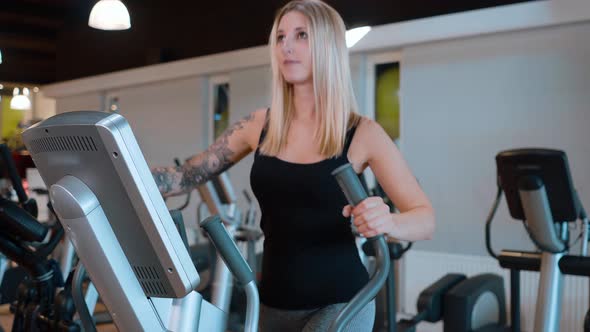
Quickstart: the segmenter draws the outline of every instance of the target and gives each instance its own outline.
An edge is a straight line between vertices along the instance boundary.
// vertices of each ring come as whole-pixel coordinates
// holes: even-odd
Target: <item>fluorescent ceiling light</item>
[[[346,44],[348,48],[350,48],[356,44],[359,41],[371,30],[371,26],[365,26],[357,28],[356,28],[346,31]]]

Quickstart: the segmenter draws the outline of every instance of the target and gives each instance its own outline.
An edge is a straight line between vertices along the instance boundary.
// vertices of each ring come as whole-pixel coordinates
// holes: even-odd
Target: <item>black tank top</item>
[[[288,162],[275,157],[267,156],[256,150],[250,176],[251,186],[261,208],[261,227],[265,236],[260,291],[261,302],[270,307],[295,310],[300,309],[312,309],[335,303],[348,302],[368,281],[368,274],[360,259],[348,219],[342,216],[342,210],[347,202],[331,172],[338,167],[348,162],[347,153],[356,127],[352,127],[347,133],[343,152],[340,156],[309,164],[303,164]],[[263,141],[267,130],[263,129],[259,144]]]

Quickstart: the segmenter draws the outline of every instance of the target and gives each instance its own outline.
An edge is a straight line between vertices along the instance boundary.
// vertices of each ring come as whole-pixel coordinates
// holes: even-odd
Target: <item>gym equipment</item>
[[[386,281],[390,266],[389,254],[386,242],[383,235],[379,235],[366,240],[373,246],[375,252],[376,268],[372,277],[369,281],[338,314],[335,320],[329,327],[330,332],[338,332],[342,330],[350,320],[372,300],[373,300]],[[336,179],[349,203],[354,206],[366,199],[368,196],[358,176],[355,172],[351,164],[344,164],[333,171],[332,174]]]
[[[248,203],[249,207],[244,216],[237,206],[237,201],[232,184],[227,173],[224,172],[197,188],[202,197],[202,201],[198,204],[197,213],[197,220],[202,220],[207,216],[218,214],[222,219],[227,228],[235,228],[234,240],[248,244],[246,245],[247,254],[246,259],[255,274],[258,263],[258,258],[255,252],[255,244],[263,235],[261,231],[255,227],[256,215],[256,209],[255,204],[245,189],[243,193]],[[207,241],[200,241],[197,237],[197,243],[190,247],[191,256],[198,270],[201,271],[207,270],[211,265],[214,270],[218,256],[212,249],[212,245]],[[178,207],[172,210],[181,211],[188,207],[193,191],[186,193],[184,202]],[[181,165],[179,158],[174,158],[174,162],[177,167]],[[204,213],[205,209],[207,209],[208,214]],[[200,284],[199,289],[204,289]],[[241,221],[243,215],[245,221]]]
[[[11,305],[11,311],[14,315],[12,331],[80,331],[80,327],[73,317],[75,311],[72,300],[69,285],[56,295],[57,288],[64,286],[61,274],[56,263],[48,257],[63,236],[63,230],[59,224],[52,227],[39,223],[28,211],[36,212],[36,204],[33,200],[29,200],[22,186],[20,176],[16,173],[11,155],[4,146],[0,146],[1,156],[5,170],[8,170],[12,185],[18,194],[19,204],[0,197],[0,251],[28,272],[29,276],[20,282],[17,290],[14,286],[11,291],[16,292],[16,299]]]
[[[368,302],[372,300],[385,283],[392,270],[392,266],[389,247],[383,234],[367,239],[373,250],[377,266],[373,276],[367,285],[341,310],[336,319],[331,325],[328,331],[340,331],[354,315],[360,311]],[[451,288],[466,277],[462,275],[447,275],[436,282],[421,293],[418,303],[418,315],[408,320],[403,320],[389,325],[390,330],[395,330],[410,332],[415,331],[417,324],[424,320],[434,322],[441,319],[443,295]],[[332,172],[350,204],[354,206],[368,197],[366,191],[351,164],[345,164]],[[395,306],[392,304],[389,322],[395,322]],[[394,274],[389,276],[394,286]],[[398,257],[398,253],[394,253],[394,257]],[[389,299],[394,301],[394,295]],[[404,250],[400,246],[400,252]]]
[[[541,271],[535,315],[534,332],[559,331],[559,322],[561,306],[561,294],[563,274],[590,276],[590,258],[585,257],[588,238],[588,219],[574,188],[570,173],[566,155],[563,151],[546,149],[516,149],[503,151],[497,154],[496,159],[498,178],[498,190],[494,204],[486,222],[486,246],[490,255],[498,260],[501,267],[510,269],[511,294],[511,327],[506,327],[503,323],[490,324],[485,331],[507,330],[520,331],[520,274],[520,270]],[[541,252],[529,252],[509,250],[502,250],[499,256],[491,248],[491,223],[498,206],[503,191],[506,196],[511,217],[521,220],[531,239]],[[576,221],[582,219],[582,255],[578,256],[567,255],[569,240],[568,223]],[[455,323],[453,331],[473,331],[467,328],[470,317],[465,315],[449,315],[449,319]],[[450,294],[448,299],[458,301],[462,299],[462,294]],[[454,303],[445,304],[445,308],[453,308]],[[454,306],[455,313],[462,311]]]
[[[247,261],[256,260],[255,247],[255,242],[262,237],[262,231],[253,226],[255,215],[251,212],[255,209],[251,203],[245,223],[242,223],[242,216],[240,211],[237,207],[237,199],[227,172],[223,173],[197,188],[202,200],[211,214],[219,216],[231,237],[238,245],[245,242],[247,246]],[[245,308],[238,303],[240,299],[233,295],[240,295],[241,288],[237,293],[234,286],[233,277],[218,253],[212,260],[211,268],[212,272],[208,286],[204,289],[200,287],[205,298],[229,315],[228,316],[230,330],[235,331],[243,329],[240,319],[236,319],[235,315],[245,313]],[[255,274],[256,265],[249,263],[251,269]]]
[[[169,214],[127,121],[119,114],[87,111],[58,114],[31,127],[23,133],[23,139],[45,183],[49,186],[51,201],[62,225],[71,238],[79,256],[118,328],[123,331],[220,331],[226,319],[225,313],[203,299],[195,289],[199,282],[199,275],[192,262],[187,249]],[[253,274],[224,228],[219,217],[214,216],[200,222],[226,263],[247,292],[246,331],[256,331],[258,317],[258,295]],[[338,331],[359,310],[373,298],[387,276],[387,253],[382,245],[378,251],[385,268],[379,266],[378,278],[369,282],[369,287],[358,293],[338,316],[332,331]],[[92,318],[80,311],[84,327],[92,326]],[[385,245],[382,237],[373,241]]]
[[[444,304],[444,295],[451,289],[458,284],[468,278],[464,274],[447,274],[426,288],[421,292],[417,301],[417,315],[408,319],[397,320],[397,316],[395,274],[395,261],[401,259],[402,255],[410,248],[410,244],[403,247],[400,243],[394,242],[387,242],[390,260],[390,268],[385,286],[385,316],[379,325],[376,325],[373,330],[375,332],[385,331],[390,332],[415,332],[418,324],[424,321],[435,323],[442,319]],[[362,248],[366,254],[371,257],[375,255],[374,250],[365,243]]]
[[[483,274],[469,278],[459,275],[455,277],[465,279],[450,288],[445,287],[444,279],[452,275],[445,276],[421,293],[418,302],[418,317],[428,317],[427,321],[434,322],[443,318],[445,332],[463,332],[520,331],[520,270],[541,271],[534,331],[559,331],[559,323],[561,300],[562,274],[590,276],[590,260],[586,256],[588,236],[588,219],[573,186],[565,153],[561,151],[542,149],[520,149],[500,152],[496,158],[498,173],[498,193],[490,214],[486,223],[486,246],[491,256],[496,257],[502,267],[510,269],[511,281],[511,325],[507,326],[506,307],[502,277],[491,274]],[[502,191],[506,192],[510,212],[513,218],[522,220],[532,240],[542,253],[508,250],[502,250],[500,255],[495,254],[491,247],[491,222],[498,206]],[[581,256],[567,255],[569,235],[566,223],[578,220],[582,220],[582,232],[579,237],[582,241]],[[438,296],[428,297],[433,290],[443,290]],[[425,314],[425,303],[430,303],[430,312],[435,314]],[[440,301],[442,293],[445,297]]]
[[[38,215],[38,210],[36,200],[28,197],[22,185],[21,178],[15,165],[9,148],[4,144],[0,144],[0,154],[4,170],[7,174],[18,199],[19,205],[23,209],[28,213],[36,219]]]
[[[263,235],[261,231],[254,226],[256,214],[254,203],[244,190],[249,206],[243,222],[242,213],[238,208],[236,195],[227,172],[223,172],[197,188],[202,200],[199,204],[198,220],[203,220],[205,206],[210,215],[218,215],[232,238],[239,245],[245,243],[247,247],[246,258],[254,274],[256,274],[256,262],[255,244]],[[197,290],[202,294],[204,299],[208,301],[229,315],[226,329],[232,331],[242,331],[246,312],[246,300],[240,287],[234,287],[233,277],[221,257],[215,250],[213,244],[209,241],[201,241],[189,247],[191,256],[198,271],[209,271],[207,279],[201,281]],[[191,191],[186,196],[185,201],[177,210],[181,210],[187,207],[191,196]],[[176,167],[180,165],[179,159],[175,158]]]
[[[445,318],[445,331],[455,331],[455,327],[452,323],[457,315],[461,315],[470,317],[468,325],[470,329],[478,329],[491,323],[505,323],[505,305],[503,283],[501,277],[489,274],[480,275],[468,278],[463,274],[457,274],[453,273],[445,275],[424,289],[419,295],[417,302],[417,314],[410,318],[397,321],[397,315],[395,287],[395,261],[400,259],[411,247],[411,242],[404,246],[400,243],[394,242],[387,243],[391,260],[390,269],[383,295],[385,304],[385,315],[376,315],[376,324],[373,331],[378,332],[384,331],[391,332],[402,331],[411,332],[416,330],[418,324],[424,321],[434,323]],[[394,211],[393,202],[388,198],[382,188],[378,184],[373,191],[373,195],[383,197],[385,203]],[[449,294],[460,294],[460,305],[448,306],[449,300]],[[362,247],[364,254],[370,257],[376,255],[367,241]]]
[[[412,242],[407,243],[404,247],[400,242],[387,242],[390,261],[388,276],[384,287],[377,296],[376,301],[376,317],[373,332],[379,332],[383,331],[390,332],[407,329],[405,326],[398,326],[397,319],[396,291],[396,271],[395,267],[396,261],[400,260],[405,253],[412,247]],[[370,192],[372,196],[380,196],[389,207],[391,212],[395,210],[394,205],[377,181],[374,189],[369,189],[363,172],[359,176],[361,183],[367,192]],[[362,253],[367,257],[375,257],[375,252],[370,242],[366,241],[361,245]],[[357,233],[357,238],[361,235]]]
[[[44,181],[50,189],[50,198],[59,219],[72,241],[79,256],[118,328],[124,331],[152,330],[195,331],[219,331],[225,319],[223,312],[202,299],[201,295],[193,290],[199,284],[199,275],[173,222],[126,120],[121,115],[98,112],[71,112],[57,115],[30,128],[23,134],[23,139]],[[257,326],[258,298],[255,285],[243,268],[231,264],[239,264],[241,257],[230,239],[230,245],[215,243],[217,248],[224,246],[223,254],[236,257],[224,257],[230,268],[239,271],[240,282],[245,284],[248,297],[248,317],[246,331],[254,331]],[[91,317],[80,315],[85,327],[92,325]],[[211,237],[214,241],[225,240],[221,233]],[[219,219],[206,221],[214,224]]]

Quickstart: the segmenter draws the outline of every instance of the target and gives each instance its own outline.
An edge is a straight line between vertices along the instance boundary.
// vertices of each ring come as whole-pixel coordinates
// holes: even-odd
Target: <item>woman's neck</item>
[[[294,100],[293,100],[295,109],[294,116],[294,120],[300,120],[307,121],[315,119],[315,99],[314,94],[313,83],[309,83],[307,84],[297,84],[293,86],[294,90]]]

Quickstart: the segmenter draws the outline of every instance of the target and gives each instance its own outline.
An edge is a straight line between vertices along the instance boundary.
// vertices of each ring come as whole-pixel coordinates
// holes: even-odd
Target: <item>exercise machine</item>
[[[491,256],[497,259],[502,267],[510,269],[511,331],[520,331],[520,277],[519,272],[523,270],[532,271],[540,271],[540,278],[535,313],[534,331],[559,331],[563,282],[563,274],[590,276],[590,259],[587,255],[588,229],[588,218],[576,191],[570,174],[567,156],[563,151],[548,149],[516,149],[499,152],[496,157],[498,190],[495,201],[486,223],[486,246]],[[538,252],[530,252],[511,250],[502,250],[498,256],[491,247],[491,223],[503,192],[505,194],[510,214],[513,218],[522,222],[531,240],[538,247]],[[569,255],[570,237],[568,224],[581,220],[581,232],[578,238],[582,243],[580,255]]]
[[[227,172],[225,172],[201,185],[197,189],[210,214],[219,216],[231,238],[235,241],[237,245],[246,244],[246,258],[251,270],[256,276],[256,262],[255,243],[263,236],[262,231],[254,227],[255,217],[255,211],[251,200],[245,219],[242,223],[242,214],[237,205],[237,198]],[[234,331],[243,329],[241,316],[246,313],[245,302],[242,296],[243,292],[240,287],[235,288],[232,274],[224,262],[220,254],[216,253],[210,262],[210,281],[205,288],[199,287],[204,297],[216,306],[228,314],[228,329]],[[207,245],[199,245],[197,250],[209,252]],[[195,250],[191,246],[191,253],[195,256]],[[202,252],[198,255],[203,256]]]
[[[27,272],[27,276],[16,281],[17,287],[6,287],[5,292],[11,291],[16,294],[4,294],[11,302],[10,309],[14,315],[12,331],[80,331],[80,327],[73,317],[75,312],[69,284],[57,294],[58,289],[64,286],[63,279],[57,264],[49,256],[63,236],[64,232],[59,223],[52,226],[39,223],[33,214],[37,211],[35,201],[28,198],[22,186],[21,178],[17,172],[8,149],[3,144],[0,148],[1,172],[7,172],[14,189],[18,194],[18,203],[5,198],[0,198],[0,252]]]
[[[124,331],[221,331],[226,317],[222,311],[202,299],[201,295],[194,291],[199,282],[199,275],[158,190],[137,143],[126,120],[121,115],[98,112],[72,112],[55,116],[28,129],[23,135],[23,139],[44,181],[49,188],[51,202],[78,255],[117,327]],[[256,331],[258,316],[258,295],[253,279],[240,263],[241,257],[230,240],[229,244],[216,244],[228,256],[224,258],[246,286],[248,309],[246,331]],[[92,330],[93,323],[90,317],[81,315],[85,330]],[[207,220],[207,225],[213,225],[219,218]],[[221,237],[227,233],[220,232],[210,238]]]
[[[450,273],[437,280],[420,292],[416,304],[417,314],[407,319],[397,320],[396,291],[396,277],[395,264],[412,246],[411,242],[404,245],[398,242],[387,242],[390,261],[389,274],[382,293],[384,293],[385,311],[377,316],[373,332],[411,332],[416,331],[418,325],[423,322],[435,323],[443,319],[445,308],[445,296],[451,289],[458,287],[465,290],[465,294],[471,300],[470,304],[465,306],[459,314],[474,317],[470,322],[471,326],[475,328],[486,325],[491,322],[497,322],[506,319],[499,314],[505,311],[505,302],[489,303],[488,299],[497,297],[503,299],[504,292],[502,278],[491,274],[485,274],[467,278],[465,274],[455,273]],[[394,211],[393,201],[389,200],[383,190],[378,185],[372,194],[384,197],[384,202]],[[370,257],[376,256],[373,248],[367,241],[362,247],[364,254]]]
[[[23,139],[45,183],[49,186],[50,199],[63,227],[71,238],[78,255],[118,328],[124,331],[221,331],[227,316],[224,312],[203,299],[194,289],[199,285],[199,275],[190,258],[187,248],[172,220],[127,121],[120,114],[86,111],[59,114],[33,126],[23,133]],[[258,316],[258,295],[253,274],[223,226],[217,215],[200,222],[229,268],[246,290],[247,300],[246,331],[256,331]],[[372,280],[341,310],[329,331],[341,331],[350,319],[371,300],[382,285],[387,275],[389,261],[383,236],[370,240],[376,243],[379,261],[384,262]],[[93,331],[92,317],[79,310],[85,331]],[[349,190],[347,196],[352,203],[358,203],[356,190]],[[346,188],[346,181],[338,181]]]

